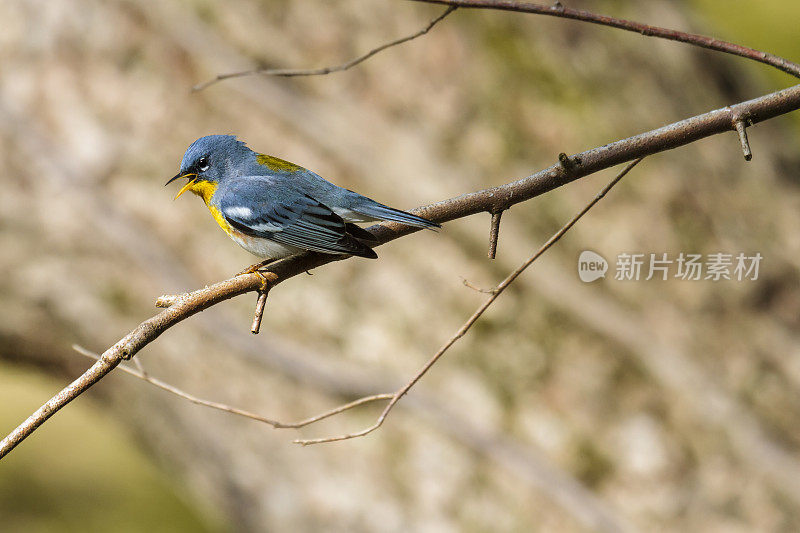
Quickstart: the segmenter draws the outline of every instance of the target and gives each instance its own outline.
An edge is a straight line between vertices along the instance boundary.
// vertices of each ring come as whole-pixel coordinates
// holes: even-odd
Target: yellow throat
[[[203,199],[216,222],[227,233],[231,236],[231,228],[217,207],[211,204],[210,201],[214,194],[217,188],[217,183],[203,180],[192,180],[187,183],[178,193],[175,198],[176,199],[181,196],[184,192],[189,191]]]

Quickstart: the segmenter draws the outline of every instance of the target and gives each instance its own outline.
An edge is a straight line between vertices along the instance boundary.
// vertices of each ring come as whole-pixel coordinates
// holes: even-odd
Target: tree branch
[[[417,2],[440,4],[455,7],[481,9],[490,9],[544,15],[581,21],[611,27],[641,34],[645,36],[654,37],[681,42],[753,60],[771,66],[800,79],[800,65],[779,56],[707,36],[679,31],[580,10],[565,7],[558,2],[551,6],[510,0],[413,0]]]
[[[495,259],[498,243],[502,211],[498,211],[491,214],[489,245],[487,256],[490,259]]]
[[[393,394],[389,402],[377,419],[374,424],[363,430],[354,433],[314,439],[295,440],[295,442],[304,445],[333,442],[365,436],[379,428],[395,405],[438,361],[456,342],[466,334],[483,314],[506,289],[534,262],[559,240],[631,170],[635,166],[643,159],[640,158],[630,163],[610,182],[578,213],[553,235],[532,255],[513,271],[496,287],[490,291],[488,297],[464,323],[408,382]]]
[[[569,166],[560,162],[530,176],[513,182],[452,198],[413,210],[417,214],[441,223],[483,212],[497,212],[604,169],[690,143],[709,136],[733,130],[737,118],[747,116],[749,123],[755,124],[800,108],[800,84],[783,90],[700,115],[571,156]],[[244,293],[259,290],[263,285],[263,278],[256,274],[245,274],[169,300],[170,306],[144,322],[103,353],[100,359],[81,376],[41,407],[0,442],[0,460],[37,428],[59,410],[105,376],[125,359],[129,359],[171,326],[217,303]],[[326,254],[307,253],[284,259],[269,269],[278,276],[276,284],[306,271],[343,258]],[[420,230],[394,223],[382,223],[369,228],[379,245]]]
[[[521,443],[500,434],[488,427],[477,425],[473,419],[461,417],[461,413],[453,411],[434,398],[419,393],[407,403],[418,415],[430,420],[431,425],[468,449],[484,456],[505,468],[549,497],[590,530],[613,532],[632,531],[631,526],[575,479],[552,465],[527,443]],[[156,387],[196,404],[272,425],[277,428],[299,428],[369,402],[392,399],[393,394],[381,394],[363,397],[319,415],[294,423],[284,424],[253,413],[220,403],[202,399],[185,392],[170,384],[149,376],[146,372],[129,368],[123,364],[119,369],[143,380]],[[99,355],[74,344],[73,349],[87,357],[98,359]],[[328,391],[336,394],[348,394],[353,391],[349,390]]]
[[[422,36],[429,32],[435,25],[458,8],[454,6],[450,6],[441,14],[429,22],[424,28],[412,34],[381,45],[360,56],[338,65],[312,69],[270,69],[264,68],[241,71],[218,75],[214,78],[198,84],[192,87],[193,92],[200,91],[214,84],[227,79],[256,75],[267,75],[283,77],[290,77],[324,75],[334,72],[345,71],[359,64],[380,52],[391,47],[402,44]]]
[[[752,158],[752,153],[746,131],[747,123],[746,125],[746,120],[740,118],[735,120],[734,126],[736,131],[739,136],[741,146],[744,158],[746,161],[750,161]]]
[[[133,359],[138,369],[134,369],[124,365],[119,365],[119,369],[128,374],[136,377],[164,391],[195,404],[207,407],[264,423],[278,429],[295,429],[303,427],[365,404],[379,401],[392,399],[393,394],[389,393],[373,395],[359,398],[353,401],[322,413],[296,422],[282,422],[242,409],[218,402],[203,399],[182,390],[166,382],[151,376],[145,371],[138,359]],[[73,349],[80,354],[92,359],[99,360],[101,356],[78,345],[72,345]]]

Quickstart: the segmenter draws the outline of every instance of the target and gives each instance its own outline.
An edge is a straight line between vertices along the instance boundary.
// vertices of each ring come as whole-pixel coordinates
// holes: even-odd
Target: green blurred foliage
[[[0,469],[0,530],[7,532],[89,532],[93,531],[138,532],[218,532],[224,530],[212,513],[199,511],[197,502],[187,500],[192,496],[170,480],[167,474],[152,464],[116,421],[107,417],[101,406],[78,401],[62,412],[4,460]],[[62,384],[37,374],[3,364],[0,368],[0,427],[10,428],[34,410]]]
[[[692,3],[703,22],[704,32],[715,37],[777,55],[796,62],[800,60],[800,39],[798,39],[798,21],[800,21],[800,2],[793,0],[772,0],[755,3],[747,0],[693,0]],[[769,85],[786,86],[797,84],[797,79],[776,69],[749,61],[740,61],[741,65],[753,76],[768,80]],[[790,119],[800,124],[797,114],[791,114]]]

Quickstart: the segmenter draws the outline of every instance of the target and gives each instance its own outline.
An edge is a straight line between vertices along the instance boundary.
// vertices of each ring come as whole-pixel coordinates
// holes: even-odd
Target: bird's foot
[[[254,273],[274,262],[277,259],[271,258],[258,263],[253,264],[246,269],[236,274],[236,276],[247,274]]]
[[[235,275],[237,276],[254,273],[260,277],[262,281],[262,286],[259,292],[265,293],[268,291],[270,283],[278,279],[278,277],[275,273],[261,270],[264,267],[275,261],[275,259],[269,259],[253,265]]]
[[[271,283],[279,279],[276,273],[266,271],[256,270],[251,273],[254,273],[260,277],[262,281],[262,285],[258,292],[264,293],[268,292]]]

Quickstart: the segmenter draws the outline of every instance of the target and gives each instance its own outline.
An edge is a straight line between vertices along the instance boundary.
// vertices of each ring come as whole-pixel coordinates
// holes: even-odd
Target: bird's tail
[[[393,221],[417,227],[432,229],[441,227],[441,225],[419,216],[375,202],[368,205],[358,207],[357,211],[366,216],[380,220]]]

